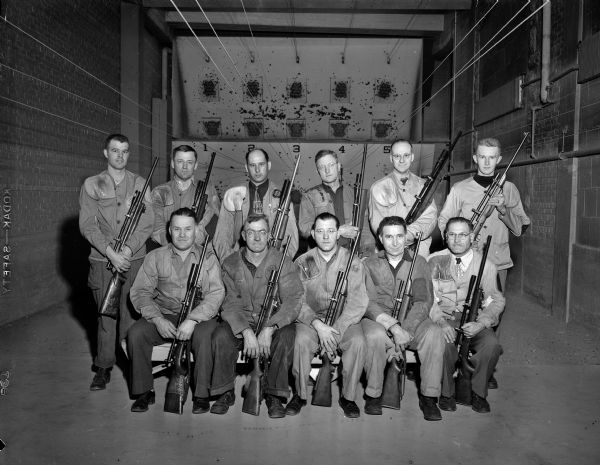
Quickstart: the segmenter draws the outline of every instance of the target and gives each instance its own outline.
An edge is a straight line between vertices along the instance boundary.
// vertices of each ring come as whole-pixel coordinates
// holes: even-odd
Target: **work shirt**
[[[147,254],[132,286],[130,293],[131,300],[136,310],[148,321],[167,315],[178,315],[182,309],[182,304],[186,294],[189,274],[193,263],[198,263],[201,256],[200,249],[194,244],[184,262],[171,243],[152,251]],[[200,272],[198,289],[202,294],[202,300],[189,312],[188,319],[198,322],[206,321],[216,316],[225,295],[225,290],[221,277],[219,264],[214,254],[208,250]]]
[[[249,187],[246,185],[228,189],[225,194],[221,207],[213,241],[213,246],[218,257],[221,262],[235,251],[239,250],[240,245],[239,243],[242,226],[250,211],[249,194],[248,195]],[[262,200],[262,211],[267,216],[269,223],[269,229],[271,229],[276,217],[281,195],[281,189],[276,184],[269,180],[268,183],[268,188]],[[288,250],[288,256],[294,257],[298,249],[298,233],[294,211],[290,204],[289,214],[284,237],[284,243],[287,236],[290,235],[290,246]],[[237,212],[237,219],[235,210],[226,208],[231,202],[228,198],[236,191],[245,191],[244,199],[242,205],[242,210]]]
[[[487,235],[492,236],[488,258],[500,270],[512,267],[513,263],[510,256],[509,239],[509,230],[516,236],[520,236],[531,222],[524,210],[518,190],[514,184],[507,181],[503,188],[506,211],[506,215],[501,215],[495,207],[492,213],[485,221],[478,238],[476,238],[478,252],[482,251]],[[444,233],[448,220],[453,217],[460,216],[470,220],[473,216],[473,209],[476,209],[483,198],[486,189],[471,177],[453,185],[442,209],[439,216],[438,223],[440,231]]]
[[[240,336],[243,331],[248,328],[255,330],[266,293],[271,272],[278,269],[283,252],[273,249],[269,249],[266,255],[258,266],[252,265],[249,269],[248,262],[245,258],[247,251],[245,247],[227,257],[222,264],[222,276],[227,292],[223,305],[222,317],[230,326],[234,335]],[[303,289],[298,270],[289,257],[285,257],[276,294],[281,306],[262,327],[267,327],[276,325],[281,328],[295,321],[299,314],[303,293]]]
[[[154,225],[152,235],[152,239],[162,245],[168,244],[166,227],[172,213],[180,208],[185,207],[191,208],[193,204],[195,192],[199,182],[192,178],[192,181],[188,189],[181,191],[175,179],[160,185],[153,189],[152,194],[152,204],[154,212]],[[204,215],[199,224],[205,228],[215,214],[219,214],[220,202],[217,192],[213,185],[210,182],[206,189],[207,201]],[[202,244],[202,238],[198,237],[196,242]]]
[[[384,326],[386,330],[399,322],[401,327],[414,337],[416,329],[422,322],[428,318],[433,301],[433,291],[429,267],[425,259],[417,254],[411,281],[410,293],[412,297],[404,321],[400,322],[392,316],[394,305],[401,283],[406,281],[413,258],[406,250],[395,274],[386,256],[385,251],[381,251],[376,255],[370,257],[363,262],[366,270],[366,285],[369,301],[365,317],[378,322]]]
[[[321,255],[317,247],[300,256],[296,261],[301,271],[301,278],[304,288],[304,298],[298,321],[310,326],[314,319],[320,319],[325,323],[325,318],[336,283],[338,272],[345,271],[350,252],[343,247],[339,247],[328,263]],[[346,298],[345,304],[338,318],[332,325],[340,333],[337,337],[340,341],[349,326],[358,323],[365,313],[367,308],[368,300],[365,283],[365,272],[363,264],[357,257],[353,257],[347,281]]]
[[[86,179],[80,191],[80,198],[79,227],[82,234],[92,246],[89,260],[107,261],[106,250],[109,245],[115,248],[115,240],[124,222],[135,192],[142,190],[145,182],[143,178],[127,170],[123,180],[117,185],[106,169],[99,174]],[[152,232],[154,216],[150,200],[150,194],[147,190],[144,201],[145,209],[141,216],[138,224],[131,236],[125,243],[132,252],[132,260],[142,259],[146,253],[145,242]]]
[[[435,297],[435,303],[432,308],[430,314],[431,319],[436,322],[443,318],[449,320],[460,320],[464,308],[463,306],[467,296],[469,282],[472,275],[477,275],[481,264],[482,256],[479,252],[473,251],[473,256],[467,267],[459,271],[455,258],[447,248],[431,255],[428,260],[432,278]],[[486,260],[481,282],[481,287],[483,291],[482,308],[479,312],[476,321],[483,324],[487,328],[495,326],[499,323],[499,318],[505,306],[505,298],[497,287],[497,268],[490,260]]]
[[[406,218],[426,182],[422,179],[409,171],[407,180],[403,183],[398,172],[392,170],[392,173],[377,181],[370,187],[369,204],[369,219],[372,230],[376,232],[382,219],[389,216],[398,216],[402,218]],[[437,206],[433,200],[413,223],[409,224],[407,229],[413,236],[420,232],[422,237],[419,254],[427,258],[431,243],[431,235],[436,226],[437,214]],[[413,243],[408,241],[407,246]]]

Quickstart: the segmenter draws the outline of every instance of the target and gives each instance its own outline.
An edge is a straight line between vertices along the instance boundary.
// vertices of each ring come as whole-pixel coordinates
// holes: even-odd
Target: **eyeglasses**
[[[266,237],[268,233],[266,230],[262,229],[257,231],[255,230],[247,230],[246,233],[249,238],[261,239]]]
[[[412,155],[412,153],[405,153],[403,154],[392,154],[392,158],[396,161],[402,161],[410,159],[410,158]]]
[[[453,233],[451,232],[446,234],[448,239],[457,240],[464,240],[471,235],[468,233]]]

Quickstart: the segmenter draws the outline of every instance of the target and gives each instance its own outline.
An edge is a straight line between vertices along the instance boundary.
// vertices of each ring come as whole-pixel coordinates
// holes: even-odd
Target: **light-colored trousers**
[[[366,344],[361,325],[356,324],[348,327],[338,345],[338,349],[341,353],[342,371],[342,396],[351,401],[355,400],[357,388],[364,365],[366,349]],[[319,341],[317,331],[303,323],[296,322],[296,333],[292,371],[295,381],[296,393],[304,400],[308,400],[308,384],[312,360],[319,347]]]
[[[427,318],[416,329],[414,338],[407,348],[417,351],[420,362],[421,393],[425,396],[432,397],[438,397],[441,392],[441,382],[442,378],[445,344],[443,334],[440,327]],[[381,397],[384,378],[384,371],[386,366],[388,350],[392,350],[394,346],[393,342],[382,325],[372,320],[364,318],[361,322],[367,345],[365,367],[367,382],[366,394],[371,397]]]

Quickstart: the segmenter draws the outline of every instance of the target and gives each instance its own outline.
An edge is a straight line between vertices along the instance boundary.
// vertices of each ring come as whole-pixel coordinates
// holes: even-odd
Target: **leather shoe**
[[[210,409],[210,413],[222,415],[226,414],[230,406],[233,406],[235,402],[235,395],[233,390],[229,390],[221,395],[215,402]]]
[[[155,403],[155,392],[151,390],[138,396],[138,397],[133,404],[131,408],[131,412],[143,412],[147,411],[149,406]]]
[[[102,368],[98,367],[95,375],[90,386],[90,390],[92,391],[101,390],[105,390],[106,386],[110,381],[111,374],[110,373],[111,368]]]
[[[425,420],[430,421],[438,421],[442,419],[441,413],[437,405],[437,398],[433,397],[419,395],[419,406],[423,413]]]
[[[488,389],[498,389],[498,382],[496,379],[492,373],[492,375],[488,381],[488,386],[487,384]]]
[[[446,411],[456,411],[457,409],[456,402],[454,396],[448,397],[444,396],[440,396],[439,400],[439,404],[438,404],[440,409]]]
[[[286,415],[290,416],[294,416],[298,414],[302,408],[302,407],[306,405],[307,401],[302,399],[295,393],[289,403],[286,405],[285,410]]]
[[[282,403],[281,399],[277,396],[268,394],[265,397],[265,402],[267,406],[268,410],[268,416],[271,418],[284,418],[286,414],[286,410]]]
[[[348,400],[340,396],[339,401],[339,406],[343,409],[344,415],[348,418],[358,418],[360,415],[360,411],[356,403],[353,401]]]
[[[364,412],[369,415],[382,415],[381,397],[376,398],[365,395],[365,401]]]
[[[200,414],[205,413],[209,411],[210,407],[209,399],[208,398],[200,397],[193,397],[193,404],[192,413],[195,414]]]
[[[487,398],[482,397],[478,395],[474,392],[472,392],[471,403],[472,410],[478,413],[490,413],[490,406],[486,399]]]

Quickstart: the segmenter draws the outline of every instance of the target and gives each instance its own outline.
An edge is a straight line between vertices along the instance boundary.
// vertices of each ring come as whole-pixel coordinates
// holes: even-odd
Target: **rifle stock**
[[[211,174],[216,154],[215,152],[212,152],[211,157],[207,171],[204,181],[198,182],[194,195],[194,199],[192,209],[195,213],[196,219],[197,222],[201,221],[204,216],[206,208],[207,200],[207,196],[206,192]]]

